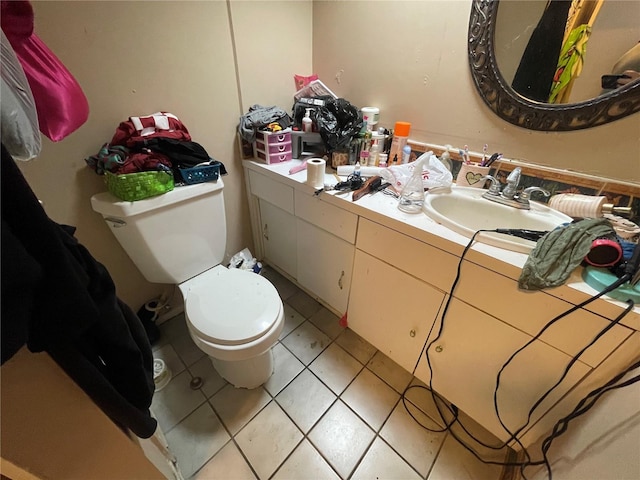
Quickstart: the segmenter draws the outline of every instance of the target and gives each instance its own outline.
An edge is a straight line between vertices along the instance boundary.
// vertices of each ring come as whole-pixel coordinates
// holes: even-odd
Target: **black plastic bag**
[[[317,109],[315,119],[318,131],[328,151],[332,151],[338,148],[343,148],[347,147],[353,138],[358,135],[364,123],[361,115],[358,109],[349,102],[342,98],[328,100],[325,105]]]

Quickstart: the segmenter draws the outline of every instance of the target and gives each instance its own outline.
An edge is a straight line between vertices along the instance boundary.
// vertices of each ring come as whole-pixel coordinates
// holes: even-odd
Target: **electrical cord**
[[[494,392],[494,408],[501,424],[511,438],[497,446],[488,444],[477,438],[460,422],[458,409],[454,404],[448,405],[447,401],[433,390],[433,369],[429,354],[430,347],[439,340],[442,335],[444,327],[444,320],[449,308],[456,287],[460,279],[462,262],[479,233],[498,233],[507,234],[535,241],[535,237],[540,236],[548,232],[528,231],[522,231],[515,229],[483,229],[475,232],[461,254],[458,264],[455,278],[450,289],[448,298],[443,308],[437,335],[428,344],[425,349],[425,356],[429,372],[429,387],[415,385],[407,387],[402,395],[403,404],[407,412],[422,428],[436,433],[448,431],[464,448],[485,464],[520,467],[521,475],[525,480],[524,469],[528,466],[545,465],[551,480],[551,470],[546,453],[553,439],[565,432],[569,421],[589,409],[600,398],[601,394],[586,408],[579,409],[593,392],[580,402],[572,414],[559,421],[554,428],[554,432],[547,438],[548,442],[547,450],[543,452],[543,460],[533,461],[527,450],[516,436],[529,424],[533,412],[546,397],[561,383],[580,356],[633,309],[633,302],[629,301],[630,305],[622,313],[595,336],[590,343],[574,356],[567,366],[559,381],[544,394],[534,405],[529,412],[526,424],[513,433],[505,426],[499,414],[499,409],[497,405],[497,393],[502,372],[511,362],[516,355],[538,338],[554,323],[617,288],[630,279],[633,274],[631,270],[638,269],[638,254],[640,247],[635,248],[633,266],[627,265],[624,276],[596,295],[560,314],[543,327],[539,333],[511,356],[499,371],[496,381],[496,388]],[[406,403],[406,393],[413,388],[421,388],[429,391],[442,421],[445,426],[440,429],[429,428],[422,424],[410,411]],[[526,456],[525,461],[511,462],[488,461],[482,458],[476,450],[467,444],[451,428],[457,423],[465,433],[476,443],[492,450],[498,450],[508,447],[509,442],[516,441]],[[442,402],[453,418],[447,422],[438,400]],[[611,388],[620,388],[624,385]],[[556,428],[564,421],[561,427]]]
[[[517,437],[529,424],[534,411],[561,382],[565,379],[571,368],[579,359],[585,351],[589,348],[608,331],[620,322],[631,310],[634,306],[634,302],[629,299],[627,308],[617,317],[609,323],[584,347],[575,355],[571,359],[564,370],[558,381],[541,396],[533,405],[528,413],[526,423],[513,432],[505,425],[500,415],[499,410],[497,396],[503,371],[521,351],[538,339],[546,329],[559,320],[576,310],[573,308],[561,314],[545,325],[542,330],[523,346],[514,352],[508,360],[503,365],[497,374],[496,383],[496,387],[494,391],[494,410],[501,425],[510,436],[509,441],[515,440],[522,446],[518,441]],[[606,293],[618,287],[621,283],[617,281],[602,292]],[[587,304],[599,296],[594,296],[587,301],[582,304]]]

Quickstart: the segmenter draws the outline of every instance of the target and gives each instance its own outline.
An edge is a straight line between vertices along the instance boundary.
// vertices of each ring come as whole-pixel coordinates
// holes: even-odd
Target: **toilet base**
[[[269,379],[273,372],[273,358],[272,349],[270,348],[265,352],[257,356],[242,360],[227,361],[209,357],[214,367],[221,377],[237,388],[244,388],[251,389],[256,388],[262,385]]]

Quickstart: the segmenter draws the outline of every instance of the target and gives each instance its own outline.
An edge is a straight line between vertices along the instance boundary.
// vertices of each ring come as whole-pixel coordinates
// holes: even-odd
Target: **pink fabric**
[[[40,131],[54,142],[64,139],[86,122],[89,114],[88,102],[79,84],[63,64],[33,31],[33,12],[28,1],[3,1],[1,15],[2,29],[9,40],[21,64],[35,100]]]

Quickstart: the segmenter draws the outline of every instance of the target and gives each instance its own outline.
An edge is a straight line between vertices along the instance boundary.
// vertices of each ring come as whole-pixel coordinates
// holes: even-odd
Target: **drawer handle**
[[[286,135],[282,134],[284,135],[278,135],[277,138],[278,142],[281,142],[285,140],[286,136]]]
[[[265,224],[263,230],[263,237],[267,240],[269,240],[268,230],[268,226],[269,225]]]
[[[280,155],[279,157],[280,161],[282,161],[286,160],[287,156],[286,154],[284,155]]]
[[[437,353],[441,353],[443,351],[443,347],[441,345],[437,345],[435,348],[435,350]]]
[[[282,145],[277,147],[279,152],[281,152],[285,151],[286,147],[286,145]]]
[[[412,338],[416,336],[416,332],[413,328],[412,330],[410,330],[409,335],[411,338],[412,336]]]
[[[343,288],[343,278],[345,274],[344,269],[341,273],[340,277],[338,281],[338,285],[341,291]]]

